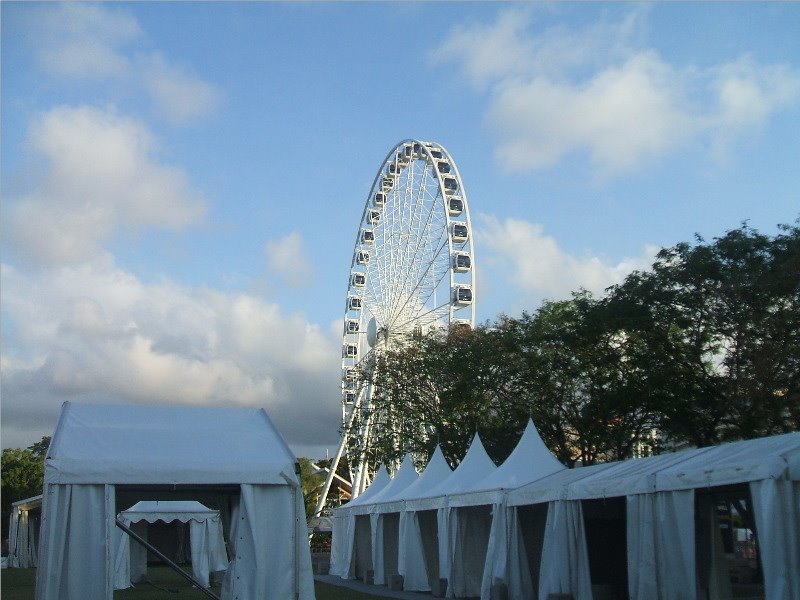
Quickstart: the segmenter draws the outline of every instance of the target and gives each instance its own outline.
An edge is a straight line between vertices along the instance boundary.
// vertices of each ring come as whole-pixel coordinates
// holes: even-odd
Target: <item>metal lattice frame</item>
[[[475,320],[475,264],[470,216],[466,193],[457,166],[446,149],[437,143],[406,139],[390,150],[376,174],[359,222],[349,274],[344,321],[342,362],[343,436],[317,506],[317,515],[321,511],[340,458],[346,451],[352,468],[352,488],[354,498],[367,486],[372,468],[366,461],[373,419],[370,415],[371,386],[357,381],[356,371],[364,368],[380,349],[418,331],[424,332],[436,327],[447,328],[457,323],[473,327]],[[361,422],[357,434],[352,425]]]

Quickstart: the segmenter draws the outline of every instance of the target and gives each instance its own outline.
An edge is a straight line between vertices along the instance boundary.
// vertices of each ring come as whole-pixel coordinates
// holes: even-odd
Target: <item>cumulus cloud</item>
[[[86,260],[100,253],[103,244],[122,228],[155,227],[178,229],[202,220],[206,207],[201,195],[190,186],[184,171],[158,161],[156,140],[140,121],[118,115],[115,111],[84,107],[56,107],[37,118],[30,128],[28,144],[33,153],[45,162],[45,172],[21,196],[7,199],[8,220],[7,235],[17,256],[36,265],[56,265]]]
[[[338,376],[337,342],[326,332],[299,314],[287,314],[276,305],[250,295],[191,288],[167,281],[154,284],[144,283],[106,256],[80,265],[66,266],[43,273],[21,271],[3,264],[3,298],[5,323],[2,375],[4,384],[3,421],[4,444],[27,445],[52,430],[60,404],[65,400],[265,407],[289,441],[300,446],[336,446],[340,390],[333,384]],[[36,436],[18,440],[8,439],[32,434]]]
[[[127,12],[87,3],[64,3],[41,11],[41,34],[37,42],[39,59],[46,70],[54,74],[74,78],[94,78],[123,77],[130,73],[130,62],[124,51],[125,46],[142,37],[142,32],[137,20]]]
[[[611,176],[627,172],[660,158],[694,141],[708,143],[719,157],[736,138],[764,124],[776,112],[800,99],[800,71],[785,65],[763,65],[746,56],[706,68],[670,64],[655,50],[641,46],[644,12],[636,10],[620,23],[595,23],[579,31],[556,27],[532,33],[531,10],[514,9],[500,12],[494,24],[456,25],[442,44],[431,54],[435,64],[455,64],[471,84],[489,93],[488,125],[496,137],[496,157],[508,171],[523,171],[550,167],[571,154],[586,156],[598,176]]]
[[[545,235],[541,225],[510,218],[501,221],[492,216],[481,215],[476,233],[477,239],[485,249],[487,262],[496,266],[500,274],[530,299],[568,299],[572,292],[582,288],[599,295],[607,287],[621,282],[632,271],[650,268],[658,249],[655,245],[646,247],[640,256],[627,258],[613,264],[596,256],[574,257],[561,248],[553,237]]]
[[[186,123],[213,112],[220,102],[221,94],[216,88],[184,69],[169,63],[159,54],[155,54],[142,61],[142,76],[145,88],[161,112],[170,120],[177,123]]]
[[[200,78],[185,67],[172,63],[159,52],[142,51],[146,38],[136,18],[126,11],[105,6],[79,3],[66,3],[56,6],[49,6],[41,11],[41,21],[35,41],[40,62],[48,73],[72,79],[95,80],[114,79],[127,82],[129,89],[146,93],[159,113],[174,123],[185,124],[212,113],[220,104],[222,94],[216,87]]]
[[[312,265],[305,250],[301,233],[295,231],[279,239],[266,242],[265,251],[269,270],[281,278],[290,288],[300,288],[310,283],[313,272]]]

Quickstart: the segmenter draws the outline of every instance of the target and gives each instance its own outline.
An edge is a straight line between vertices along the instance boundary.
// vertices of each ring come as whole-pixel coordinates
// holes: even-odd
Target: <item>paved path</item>
[[[331,585],[348,588],[356,591],[375,596],[405,600],[432,600],[433,596],[429,593],[420,593],[400,591],[390,591],[387,586],[379,585],[368,585],[359,580],[348,580],[332,575],[314,575],[315,580]]]

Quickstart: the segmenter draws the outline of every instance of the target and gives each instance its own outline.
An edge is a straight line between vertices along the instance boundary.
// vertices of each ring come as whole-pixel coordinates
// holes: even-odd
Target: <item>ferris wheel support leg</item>
[[[369,413],[363,425],[360,440],[361,440],[356,471],[353,481],[353,497],[355,497],[363,492],[367,485],[368,470],[367,459],[367,450],[369,446],[369,439],[373,415]],[[367,396],[371,398],[372,394],[372,384],[370,383],[368,387]]]
[[[314,513],[314,516],[320,516],[325,504],[333,479],[338,468],[338,465],[346,445],[347,437],[343,435],[334,458],[329,468],[324,485],[317,502]]]
[[[340,461],[347,444],[348,433],[352,427],[358,410],[360,410],[364,396],[362,391],[352,409],[346,425],[343,431],[339,446],[329,469],[324,485],[317,502],[313,516],[319,516],[324,508],[326,500]],[[356,481],[354,477],[351,486],[351,493],[356,489]],[[351,497],[356,497],[352,494]]]

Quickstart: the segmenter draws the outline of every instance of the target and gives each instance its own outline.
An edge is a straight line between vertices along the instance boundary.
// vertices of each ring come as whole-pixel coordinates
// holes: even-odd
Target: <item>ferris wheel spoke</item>
[[[405,302],[394,311],[390,317],[389,323],[406,307],[413,296],[414,293],[418,291],[428,271],[436,264],[435,261],[430,261],[425,270],[418,279],[415,285],[406,296]],[[442,275],[436,283],[431,287],[435,289],[447,273],[445,270],[442,270]],[[446,244],[445,240],[440,246],[437,256],[442,249]],[[427,300],[432,295],[432,291],[423,297]]]
[[[417,221],[420,231],[416,237],[413,251],[410,253],[409,266],[414,268],[405,269],[405,276],[400,286],[401,290],[409,290],[404,294],[405,298],[403,306],[407,305],[408,300],[419,286],[425,276],[433,265],[435,261],[421,261],[425,250],[433,246],[431,235],[431,227],[435,213],[436,203],[439,199],[439,195],[433,196],[426,211],[422,210],[425,206],[424,198],[428,191],[424,181],[420,181],[420,185],[413,192],[418,199],[415,203],[419,209]],[[423,215],[427,211],[423,226]],[[438,256],[441,248],[433,255]],[[425,171],[426,177],[428,172],[427,167]],[[424,272],[418,271],[424,267]],[[412,285],[411,289],[407,289]]]
[[[433,308],[425,312],[415,316],[407,321],[396,325],[396,329],[402,331],[413,323],[415,324],[419,322],[433,323],[438,319],[438,315],[449,313],[450,302],[447,302]]]

